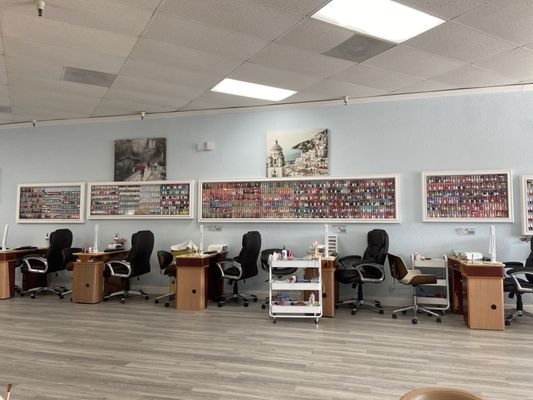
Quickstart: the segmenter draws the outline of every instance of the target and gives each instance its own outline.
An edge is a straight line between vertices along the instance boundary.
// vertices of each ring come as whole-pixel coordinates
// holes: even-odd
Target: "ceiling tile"
[[[55,93],[69,94],[87,97],[99,98],[103,97],[107,90],[107,88],[103,87],[52,79],[43,79],[36,75],[17,73],[15,72],[10,74],[9,80],[10,86],[17,87],[26,88],[31,90],[48,91]]]
[[[453,89],[453,85],[428,79],[428,80],[421,81],[416,83],[415,84],[400,88],[391,93],[397,94],[401,94],[429,92],[446,90]]]
[[[258,3],[265,6],[277,8],[289,12],[296,14],[300,16],[307,16],[313,14],[321,8],[331,0],[288,0],[252,0],[253,2]]]
[[[511,79],[500,76],[496,74],[471,65],[431,78],[433,80],[449,84],[454,86],[454,88],[471,88],[503,85],[513,83]]]
[[[345,96],[354,97],[365,97],[382,95],[387,93],[386,91],[379,89],[353,84],[332,79],[326,79],[306,89],[304,91],[326,96],[328,98],[341,98]]]
[[[77,25],[90,28],[133,36],[140,36],[148,23],[152,15],[152,10],[129,6],[129,5],[113,1],[105,0],[54,0],[47,2],[44,13],[45,18],[48,20],[67,23],[71,25]],[[35,15],[35,6],[28,1],[26,7],[9,8],[10,12],[28,15]]]
[[[92,116],[101,116],[124,115],[131,115],[138,114],[142,111],[149,113],[171,112],[176,110],[176,106],[172,108],[160,106],[152,104],[138,103],[127,101],[113,100],[103,99],[94,112]]]
[[[12,73],[16,73],[44,79],[53,79],[58,80],[61,78],[63,71],[63,66],[59,65],[45,64],[37,64],[26,58],[12,57],[8,56],[5,58],[6,62],[6,67],[9,75]]]
[[[271,102],[263,100],[244,97],[209,91],[207,91],[201,95],[188,105],[181,109],[187,110],[194,109],[190,107],[197,107],[196,104],[209,104],[213,108],[236,107],[243,107],[256,106],[270,104]]]
[[[182,0],[178,1],[168,1],[163,3],[160,9],[161,13],[168,13],[199,22],[228,31],[238,32],[259,37],[269,41],[274,40],[287,31],[300,20],[301,16],[287,12],[278,8],[266,7],[260,3],[247,0]]]
[[[456,60],[421,51],[411,48],[403,46],[397,46],[364,62],[364,64],[370,65],[390,70],[399,72],[413,76],[427,78],[453,70],[465,65],[466,63]]]
[[[161,64],[193,72],[221,75],[227,75],[244,62],[236,58],[228,58],[215,54],[159,41],[149,40],[144,39],[140,41],[133,51],[130,58],[141,61]]]
[[[211,73],[212,74],[194,72],[169,66],[162,65],[155,62],[147,62],[131,59],[129,59],[121,71],[120,76],[127,76],[137,78],[148,79],[172,85],[185,86],[200,88],[207,87],[211,88],[221,80],[226,75]]]
[[[13,57],[25,59],[27,63],[42,65],[48,64],[64,66],[71,66],[79,68],[94,70],[109,73],[118,73],[126,58],[107,55],[98,55],[91,52],[39,43],[32,41],[11,37],[4,37],[7,55]]]
[[[514,48],[515,46],[486,34],[456,23],[451,22],[447,22],[432,29],[414,38],[404,42],[404,45],[440,55],[446,57],[454,58],[466,62],[473,62]]]
[[[203,88],[197,88],[186,86],[182,86],[172,85],[155,80],[138,78],[123,76],[119,76],[112,85],[112,89],[118,89],[123,91],[127,90],[140,93],[144,93],[156,96],[159,96],[171,99],[184,99],[194,97],[205,91]],[[169,104],[170,107],[173,104]]]
[[[187,103],[190,100],[180,99],[175,97],[171,98],[165,97],[143,92],[130,90],[124,90],[112,88],[108,92],[105,97],[105,100],[117,101],[132,102],[136,103],[156,106],[176,110]]]
[[[68,112],[60,110],[55,109],[49,109],[45,107],[36,107],[24,105],[25,106],[14,106],[12,111],[13,115],[13,119],[22,122],[29,122],[34,120],[39,121],[49,120],[70,119],[82,118],[90,116],[90,114],[82,113]]]
[[[303,74],[290,72],[252,63],[245,63],[231,74],[227,77],[234,79],[272,86],[280,88],[288,89],[297,91],[318,82],[320,78]]]
[[[67,112],[68,113],[90,114],[93,109],[101,102],[99,98],[80,96],[68,94],[37,90],[33,88],[12,86],[10,89],[11,101],[13,106],[41,107],[45,104],[47,109]]]
[[[268,41],[253,36],[231,32],[169,15],[158,14],[153,20],[150,26],[146,31],[144,37],[150,39],[176,44],[187,47],[217,54],[230,58],[238,58],[242,60],[246,60],[254,55],[268,44]]]
[[[521,48],[517,48],[507,52],[499,54],[477,62],[475,65],[494,72],[498,74],[518,81],[529,80],[533,79],[533,52]]]
[[[408,75],[362,64],[359,64],[335,75],[331,78],[352,83],[363,86],[380,89],[389,92],[404,86],[408,86],[420,81],[422,79]]]
[[[353,31],[314,19],[307,19],[297,25],[289,32],[277,40],[277,43],[311,51],[317,53],[323,53],[337,46],[354,35]]]
[[[493,0],[394,0],[396,1],[417,9],[442,18],[447,20],[452,19],[477,8]]]
[[[375,56],[395,46],[395,44],[359,34],[354,34],[354,35],[342,43],[323,54],[326,55],[359,63]]]
[[[284,103],[288,104],[295,103],[302,103],[311,102],[328,101],[331,97],[323,94],[319,94],[313,93],[307,90],[304,90],[293,95],[288,98],[281,101],[280,103]],[[343,103],[343,99],[339,100],[339,104]]]
[[[512,7],[509,0],[496,0],[460,18],[456,21],[520,45],[524,45],[533,41],[533,31],[532,27],[533,21],[533,1],[529,0],[512,0]]]
[[[61,22],[51,20],[34,16],[21,15],[7,11],[2,18],[2,26],[4,36],[19,38],[52,45],[73,48],[93,52],[97,54],[105,54],[126,57],[131,51],[137,40],[135,37],[123,35]]]
[[[275,44],[271,44],[257,56],[250,60],[251,62],[293,72],[306,74],[323,78],[328,77],[353,65],[355,63],[347,61],[314,53],[285,46]]]

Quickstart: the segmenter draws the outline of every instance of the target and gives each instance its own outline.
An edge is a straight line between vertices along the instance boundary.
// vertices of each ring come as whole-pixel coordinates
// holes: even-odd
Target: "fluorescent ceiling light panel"
[[[296,93],[295,91],[284,89],[263,85],[226,78],[210,90],[218,92],[253,98],[275,101],[280,101]]]
[[[311,17],[358,32],[396,43],[401,43],[441,24],[446,21],[390,0],[333,0]]]

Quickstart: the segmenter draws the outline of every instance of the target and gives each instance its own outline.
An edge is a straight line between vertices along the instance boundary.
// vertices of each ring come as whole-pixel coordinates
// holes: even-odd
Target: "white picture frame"
[[[527,236],[533,236],[533,175],[524,175],[520,177],[521,197],[521,208],[522,214],[521,227],[521,231],[522,235]],[[530,189],[532,193],[530,196]]]
[[[423,214],[422,218],[424,222],[493,222],[514,223],[512,180],[512,170],[464,170],[462,171],[426,171],[421,173],[422,187],[422,196]],[[427,191],[435,193],[431,195]],[[504,189],[504,194],[500,193]]]

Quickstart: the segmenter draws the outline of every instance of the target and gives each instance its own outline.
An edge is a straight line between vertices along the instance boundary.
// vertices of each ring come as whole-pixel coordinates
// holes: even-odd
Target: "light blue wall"
[[[364,251],[367,231],[376,227],[386,228],[390,236],[390,250],[406,258],[413,252],[436,256],[457,248],[487,252],[489,224],[421,223],[421,170],[513,169],[515,223],[496,224],[498,259],[525,260],[529,245],[519,241],[520,227],[519,175],[533,174],[533,93],[515,92],[333,106],[293,108],[212,115],[83,124],[0,130],[0,225],[11,224],[8,244],[12,247],[32,243],[41,243],[45,233],[64,225],[15,224],[16,184],[33,182],[108,181],[113,180],[113,141],[118,138],[167,137],[167,179],[257,178],[265,175],[265,133],[270,130],[284,130],[308,128],[328,128],[330,132],[330,176],[349,176],[380,173],[401,173],[401,224],[348,224],[346,233],[339,235],[340,255]],[[323,224],[224,224],[222,232],[206,232],[205,243],[228,243],[233,253],[238,252],[242,233],[257,228],[262,234],[264,247],[286,246],[301,255],[312,241],[323,237]],[[151,229],[156,235],[156,249],[167,249],[172,244],[189,239],[199,240],[198,224],[195,220],[175,221],[111,221],[99,221],[102,244],[110,241],[116,232],[125,237],[140,229]],[[406,297],[409,292],[388,280],[382,285],[368,285],[369,296]],[[90,246],[95,220],[84,223],[67,225],[74,231],[75,245]],[[165,285],[154,257],[152,274],[144,282],[150,285]],[[214,141],[217,148],[212,152],[196,152],[196,142]],[[458,236],[454,230],[459,227],[475,227],[476,235],[472,237]],[[262,275],[247,283],[250,288],[267,290]]]

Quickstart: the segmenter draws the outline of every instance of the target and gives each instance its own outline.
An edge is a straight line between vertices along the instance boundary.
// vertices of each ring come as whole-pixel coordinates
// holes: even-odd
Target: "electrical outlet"
[[[208,231],[214,232],[218,232],[222,231],[222,226],[218,225],[208,225],[207,228]]]
[[[475,229],[473,228],[457,228],[455,232],[459,235],[471,236],[475,235]]]
[[[334,225],[335,230],[336,228],[337,233],[346,233],[346,225]]]

